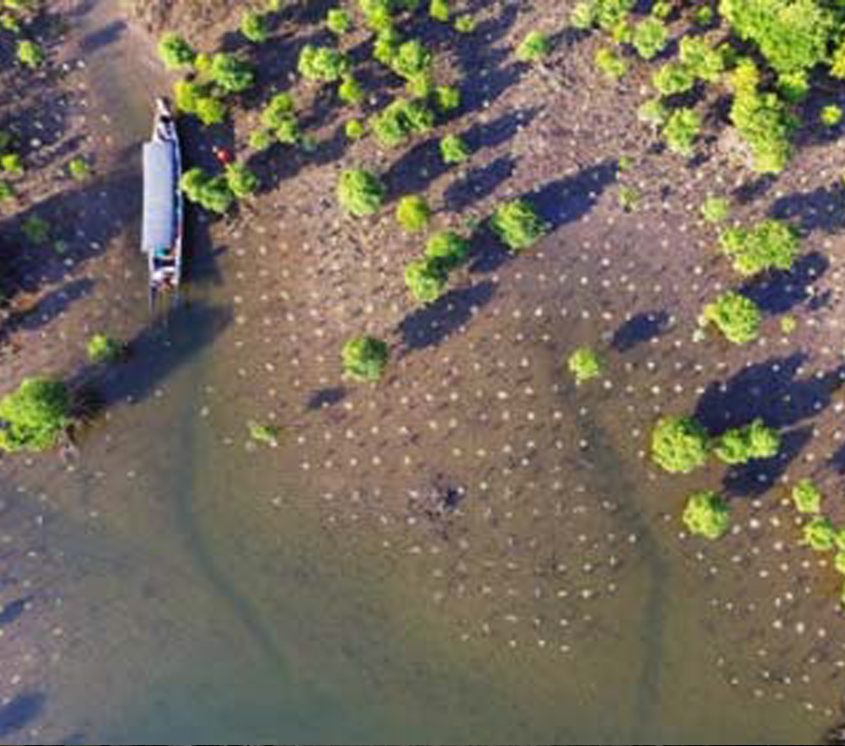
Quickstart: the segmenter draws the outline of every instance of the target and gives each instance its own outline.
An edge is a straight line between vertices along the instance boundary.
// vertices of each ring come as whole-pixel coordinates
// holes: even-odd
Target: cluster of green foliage
[[[713,47],[702,37],[684,37],[679,43],[679,56],[681,64],[692,77],[708,83],[717,83],[725,70],[725,58],[721,50]]]
[[[594,63],[597,69],[602,72],[608,77],[612,79],[617,80],[623,77],[628,69],[627,63],[613,50],[609,48],[603,47],[597,50],[594,57]]]
[[[426,244],[425,255],[430,260],[438,262],[448,271],[454,270],[466,261],[470,253],[470,243],[467,239],[452,231],[442,231],[431,235]]]
[[[525,62],[537,62],[545,58],[551,51],[551,42],[548,36],[537,30],[532,30],[526,36],[517,48],[516,55],[519,60]]]
[[[340,80],[350,69],[349,59],[340,51],[331,47],[319,47],[307,43],[301,50],[298,62],[298,71],[307,79],[325,82],[334,82]]]
[[[603,362],[597,353],[591,347],[579,347],[568,356],[567,366],[570,373],[575,377],[576,385],[580,385],[601,375],[604,368]]]
[[[363,88],[353,74],[348,73],[343,75],[341,83],[338,88],[338,94],[341,100],[350,104],[359,104],[365,99],[365,93]]]
[[[712,447],[709,435],[705,429],[691,417],[666,416],[658,421],[652,433],[651,447],[653,460],[663,469],[672,473],[688,473],[705,464]]]
[[[701,207],[701,212],[702,216],[707,222],[715,224],[721,223],[727,220],[730,216],[730,202],[725,198],[708,195]]]
[[[730,429],[721,436],[715,448],[715,454],[725,463],[732,465],[738,465],[745,464],[752,460],[772,458],[776,455],[780,447],[781,439],[777,431],[766,426],[762,419],[757,419],[748,426]]]
[[[643,123],[649,125],[656,130],[663,127],[667,122],[671,113],[668,108],[661,98],[653,98],[645,101],[638,107],[637,116],[638,120]]]
[[[442,295],[448,284],[449,272],[461,266],[469,256],[470,250],[469,240],[452,231],[442,231],[431,236],[427,242],[424,259],[410,263],[405,269],[405,281],[413,297],[419,302],[428,303],[435,301]]]
[[[229,53],[216,53],[212,59],[209,72],[211,78],[225,93],[240,93],[250,88],[255,84],[256,76],[254,71],[249,64]]]
[[[396,209],[396,218],[403,229],[409,232],[418,232],[426,229],[431,217],[431,209],[426,199],[420,195],[406,195],[398,201]]]
[[[227,115],[227,106],[215,93],[210,85],[181,80],[174,83],[174,96],[176,107],[179,111],[195,115],[207,126],[223,123]]]
[[[266,131],[270,132],[275,140],[284,144],[295,144],[300,141],[301,133],[299,122],[295,112],[295,105],[293,97],[288,93],[283,92],[275,95],[270,101],[262,112],[261,117],[262,124]]]
[[[759,307],[753,300],[734,291],[727,291],[718,296],[715,301],[706,305],[699,318],[699,324],[703,327],[711,323],[715,324],[729,341],[736,344],[743,344],[754,340],[758,335],[762,314]]]
[[[716,540],[722,537],[727,531],[730,524],[730,512],[726,501],[717,493],[713,491],[701,491],[689,496],[682,518],[684,524],[691,534],[702,536],[708,539]]]
[[[158,53],[160,58],[168,69],[176,69],[189,68],[193,66],[196,58],[196,53],[189,43],[180,35],[172,32],[168,32],[163,35],[158,45]]]
[[[747,142],[753,154],[753,169],[761,173],[779,173],[784,169],[793,152],[792,135],[797,127],[797,121],[785,104],[775,94],[769,93],[760,95],[756,94],[736,95],[730,114],[731,120]]]
[[[372,215],[380,210],[386,193],[386,188],[383,182],[371,172],[363,170],[347,170],[342,173],[337,186],[337,195],[339,203],[344,210],[352,215],[361,216]]]
[[[272,447],[277,447],[280,433],[279,427],[270,425],[266,425],[250,421],[247,426],[250,437],[253,441]]]
[[[461,94],[460,89],[456,86],[440,85],[435,88],[434,93],[434,97],[436,105],[439,111],[446,113],[454,111],[460,107],[461,103]]]
[[[73,179],[77,181],[84,181],[90,176],[90,166],[84,157],[80,156],[76,156],[68,162],[68,172]]]
[[[771,218],[760,222],[750,228],[728,228],[721,232],[720,239],[720,248],[725,254],[733,259],[733,266],[741,275],[750,276],[766,270],[775,269],[787,271],[791,269],[799,253],[800,247],[800,240],[796,230],[791,225]]]
[[[442,262],[427,258],[409,263],[406,267],[404,275],[406,284],[415,300],[424,303],[430,303],[438,299],[443,293],[448,283],[448,273]]]
[[[596,26],[611,32],[625,22],[629,14],[636,4],[636,0],[583,0],[576,4],[572,12],[571,21],[576,28],[587,29]]]
[[[124,349],[123,345],[105,334],[101,333],[96,333],[89,340],[86,347],[87,355],[89,360],[94,363],[114,362],[122,356]]]
[[[327,12],[326,24],[329,29],[339,37],[349,32],[352,27],[352,19],[350,13],[346,10],[342,8],[332,8]]]
[[[0,451],[15,452],[24,450],[35,451],[47,450],[55,446],[60,436],[71,425],[71,396],[65,384],[59,380],[42,377],[24,379],[17,391],[8,394],[0,400]]]
[[[371,336],[362,336],[348,341],[344,346],[342,352],[343,367],[345,374],[354,379],[369,382],[377,382],[383,374],[387,364],[389,355],[389,349],[386,343]]]
[[[463,163],[470,157],[471,152],[462,137],[456,134],[448,134],[440,142],[440,150],[444,163],[451,164]]]
[[[839,538],[838,533],[831,520],[827,517],[817,516],[811,520],[804,526],[803,535],[803,539],[805,544],[811,547],[814,551],[823,552],[831,551],[837,548]]]
[[[668,32],[666,26],[661,20],[652,17],[640,22],[634,29],[631,42],[641,58],[648,60],[652,59],[665,49],[668,42]]]
[[[346,122],[344,129],[347,138],[354,141],[362,138],[366,132],[365,125],[359,120],[353,119]]]
[[[435,114],[424,101],[416,100],[397,99],[387,106],[382,112],[372,117],[370,125],[378,141],[383,147],[395,147],[405,144],[413,134],[426,133],[433,128],[435,121]]]
[[[13,152],[8,152],[0,156],[0,168],[5,173],[17,176],[24,174],[24,169],[22,157],[19,153]]]
[[[809,70],[828,59],[828,50],[834,35],[838,32],[836,14],[832,7],[835,3],[826,3],[815,0],[720,0],[720,12],[731,25],[735,33],[742,38],[754,42],[775,71],[785,73],[797,70]]]
[[[257,192],[260,186],[259,180],[256,174],[241,163],[231,163],[226,166],[225,175],[228,187],[236,198],[243,199],[253,195]]]
[[[269,37],[270,29],[268,15],[252,10],[248,10],[243,13],[240,27],[242,34],[250,41],[254,43],[264,43]]]
[[[18,60],[24,65],[31,68],[36,68],[42,65],[45,59],[45,54],[43,49],[38,43],[31,40],[19,40],[17,45],[16,54]]]
[[[667,146],[671,151],[687,157],[691,156],[694,151],[694,144],[701,130],[701,117],[693,108],[681,107],[671,112],[663,129],[663,135],[666,140]]]
[[[640,194],[636,187],[625,185],[619,187],[618,197],[618,201],[621,208],[627,212],[631,212],[635,210],[638,204],[640,198]]]
[[[205,209],[218,214],[225,214],[236,200],[225,175],[209,176],[199,166],[189,170],[182,176],[181,187],[188,199],[199,204]]]
[[[477,25],[477,21],[472,15],[465,14],[456,19],[454,25],[455,30],[459,33],[466,34],[472,33],[475,29]]]
[[[823,107],[820,113],[820,120],[823,125],[827,127],[834,127],[842,122],[843,116],[843,111],[841,107],[837,105],[831,104]]]
[[[811,479],[805,477],[795,484],[791,492],[791,496],[797,510],[803,514],[818,514],[821,510],[822,493]]]
[[[670,96],[685,93],[692,89],[695,83],[695,77],[688,67],[676,61],[670,61],[665,64],[657,71],[652,75],[652,83],[662,96]]]
[[[450,11],[449,0],[430,0],[429,9],[429,16],[435,20],[446,23],[450,20]]]
[[[500,239],[511,251],[518,252],[530,247],[548,231],[548,227],[537,214],[532,205],[524,199],[517,199],[498,206],[490,219],[490,226]]]

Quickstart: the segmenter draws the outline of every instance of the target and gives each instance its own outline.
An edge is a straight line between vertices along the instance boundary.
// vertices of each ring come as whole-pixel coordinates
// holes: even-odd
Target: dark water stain
[[[579,424],[583,436],[590,445],[586,456],[595,467],[594,477],[604,494],[611,496],[620,504],[619,517],[637,537],[639,547],[650,574],[650,585],[639,624],[642,646],[642,664],[634,699],[633,712],[635,716],[630,743],[646,743],[655,738],[655,730],[661,721],[658,710],[659,706],[667,598],[666,590],[669,586],[669,566],[654,539],[647,518],[643,516],[636,502],[637,490],[607,432],[592,420],[581,418]]]

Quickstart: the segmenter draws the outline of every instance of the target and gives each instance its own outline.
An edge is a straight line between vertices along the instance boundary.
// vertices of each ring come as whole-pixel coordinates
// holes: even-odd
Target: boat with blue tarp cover
[[[180,185],[182,170],[180,144],[176,123],[166,99],[158,99],[152,138],[143,145],[143,168],[144,182],[142,238],[141,249],[148,257],[150,309],[154,309],[159,298],[166,298],[168,303],[178,303],[183,271],[183,236],[184,208]]]

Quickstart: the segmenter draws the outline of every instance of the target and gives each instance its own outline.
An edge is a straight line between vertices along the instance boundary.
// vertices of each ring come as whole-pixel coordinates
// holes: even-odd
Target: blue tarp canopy
[[[144,195],[142,237],[142,252],[159,249],[168,249],[173,246],[176,240],[177,204],[176,163],[175,144],[168,141],[152,141],[144,144],[143,151],[144,173]]]

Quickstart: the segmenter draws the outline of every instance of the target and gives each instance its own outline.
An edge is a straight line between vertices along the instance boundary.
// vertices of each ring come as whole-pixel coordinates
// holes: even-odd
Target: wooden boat
[[[178,304],[183,273],[183,241],[184,207],[180,184],[182,173],[180,142],[175,120],[167,100],[161,98],[157,100],[155,120],[151,140],[143,145],[144,196],[142,238],[142,250],[148,257],[150,311],[154,311],[161,298],[168,308]]]

